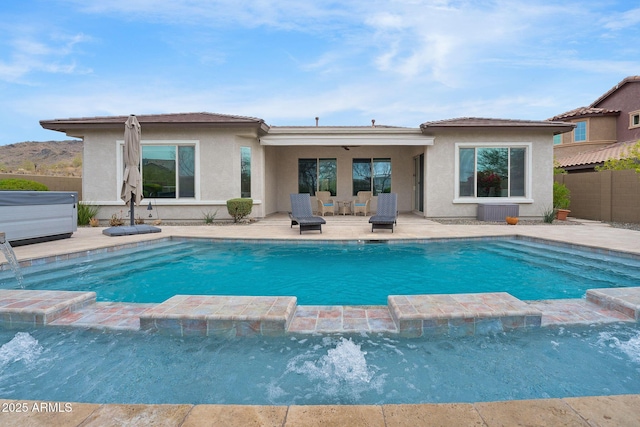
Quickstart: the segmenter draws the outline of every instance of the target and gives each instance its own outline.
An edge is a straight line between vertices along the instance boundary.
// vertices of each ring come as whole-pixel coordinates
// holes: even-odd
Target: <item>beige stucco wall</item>
[[[502,129],[475,129],[473,130],[453,130],[441,131],[436,135],[434,145],[428,147],[425,162],[427,196],[425,202],[425,216],[433,218],[462,217],[476,218],[477,212],[477,203],[515,203],[519,204],[520,217],[540,218],[544,210],[552,205],[553,159],[553,140],[552,133],[548,131],[535,131],[523,129],[517,131]],[[456,179],[455,174],[455,143],[479,143],[531,143],[532,172],[535,176],[531,183],[531,201],[525,202],[517,198],[476,199],[475,203],[454,203]]]
[[[390,158],[392,167],[392,191],[398,194],[398,209],[402,212],[412,211],[413,173],[413,153],[422,149],[421,147],[409,146],[371,146],[349,147],[348,151],[340,147],[322,147],[288,146],[284,147],[270,147],[276,161],[275,166],[277,185],[275,210],[281,212],[290,211],[290,193],[298,193],[298,158],[337,158],[337,199],[346,199],[353,198],[352,191],[352,159],[357,158]],[[374,197],[372,208],[375,212],[377,197]],[[312,197],[312,205],[316,199]]]
[[[562,134],[562,143],[558,145],[554,146],[554,154],[557,160],[585,152],[603,148],[617,141],[616,129],[617,123],[617,116],[605,116],[603,117],[594,117],[565,120],[568,122],[575,123],[579,121],[587,121],[587,140],[583,142],[573,142],[574,131]]]
[[[216,219],[230,218],[225,207],[228,199],[240,197],[240,147],[246,146],[252,149],[252,197],[254,201],[252,216],[264,217],[264,148],[260,144],[254,131],[232,129],[183,128],[171,129],[142,128],[142,142],[163,141],[197,142],[196,157],[196,175],[200,175],[200,181],[196,180],[196,197],[192,199],[144,199],[145,206],[150,200],[157,211],[152,214],[164,220],[204,220],[204,214],[217,212]],[[118,141],[123,141],[123,132],[103,131],[86,131],[84,139],[83,186],[84,200],[92,201],[102,206],[99,215],[100,219],[108,219],[113,214],[127,214],[128,209],[120,199],[121,170],[118,166]],[[146,210],[141,217],[146,217]]]
[[[544,209],[551,205],[553,145],[551,132],[526,129],[510,130],[501,129],[481,130],[439,130],[433,145],[395,146],[391,145],[381,146],[372,145],[350,146],[347,151],[342,146],[262,146],[254,130],[235,128],[224,129],[203,127],[155,128],[148,126],[142,129],[142,141],[197,141],[196,172],[201,178],[196,182],[196,199],[147,199],[140,211],[142,217],[147,218],[146,204],[151,201],[154,208],[153,217],[168,220],[204,221],[204,214],[217,212],[216,219],[229,218],[226,208],[226,200],[240,196],[240,148],[247,145],[252,151],[252,197],[255,201],[252,216],[259,218],[277,212],[290,211],[290,194],[298,191],[298,158],[337,158],[337,198],[352,199],[352,159],[357,158],[390,158],[392,166],[392,191],[398,194],[398,209],[402,212],[415,211],[414,168],[414,157],[424,152],[425,162],[424,216],[436,218],[476,216],[476,203],[454,203],[455,187],[455,144],[465,142],[508,143],[531,143],[532,171],[535,175],[529,201],[500,199],[501,203],[521,203],[520,217],[540,217]],[[84,200],[102,205],[99,217],[107,220],[113,213],[127,215],[127,208],[119,198],[122,168],[118,166],[118,141],[123,141],[123,131],[85,131],[83,183]],[[377,205],[374,197],[372,211],[376,211]]]

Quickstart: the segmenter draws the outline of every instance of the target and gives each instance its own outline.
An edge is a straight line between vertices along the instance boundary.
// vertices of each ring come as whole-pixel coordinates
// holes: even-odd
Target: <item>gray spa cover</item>
[[[75,204],[78,200],[77,192],[47,191],[0,191],[0,206],[18,206],[41,205]]]

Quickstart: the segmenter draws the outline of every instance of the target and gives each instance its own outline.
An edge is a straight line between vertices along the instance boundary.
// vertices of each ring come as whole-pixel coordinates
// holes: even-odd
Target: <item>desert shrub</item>
[[[551,224],[554,220],[556,216],[556,211],[557,210],[552,207],[548,207],[550,208],[545,209],[542,214],[543,216],[543,222]]]
[[[99,207],[85,202],[79,202],[77,210],[77,225],[82,226],[89,225],[91,218],[95,217],[98,213]]]
[[[556,209],[568,209],[570,204],[570,190],[563,184],[554,181],[553,188],[553,207]]]
[[[235,198],[227,201],[227,208],[229,215],[231,215],[236,223],[250,214],[252,209],[253,200],[249,198]]]
[[[44,191],[48,191],[48,187],[45,185],[35,181],[20,179],[5,179],[0,181],[0,190],[23,190]]]
[[[218,210],[214,211],[216,212],[206,211],[208,212],[203,212],[204,220],[205,224],[211,224],[213,223],[218,212]]]

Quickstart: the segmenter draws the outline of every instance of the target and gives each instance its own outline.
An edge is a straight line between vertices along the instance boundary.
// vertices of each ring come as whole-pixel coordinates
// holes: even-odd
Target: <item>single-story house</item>
[[[205,213],[217,212],[216,219],[227,218],[226,201],[231,198],[250,197],[254,202],[252,216],[258,218],[290,210],[290,193],[311,193],[327,189],[337,199],[352,199],[360,190],[373,192],[372,212],[376,210],[376,195],[382,192],[397,192],[399,212],[412,212],[428,218],[475,218],[479,203],[517,204],[522,218],[538,218],[552,205],[553,145],[554,135],[572,130],[575,125],[563,122],[466,118],[427,122],[415,128],[384,126],[373,123],[369,126],[317,126],[279,126],[269,126],[260,118],[208,113],[137,115],[142,131],[142,173],[146,207],[148,200],[164,220],[203,220]],[[106,219],[126,208],[120,199],[123,171],[124,124],[128,116],[75,118],[40,121],[42,127],[84,140],[83,167],[83,200],[100,206],[100,219]]]

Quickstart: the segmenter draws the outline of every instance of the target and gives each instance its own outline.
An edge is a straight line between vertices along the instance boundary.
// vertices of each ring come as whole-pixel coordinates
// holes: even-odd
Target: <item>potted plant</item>
[[[553,206],[556,211],[556,219],[561,220],[565,220],[570,212],[568,209],[570,204],[570,190],[563,184],[554,181],[553,188]]]

